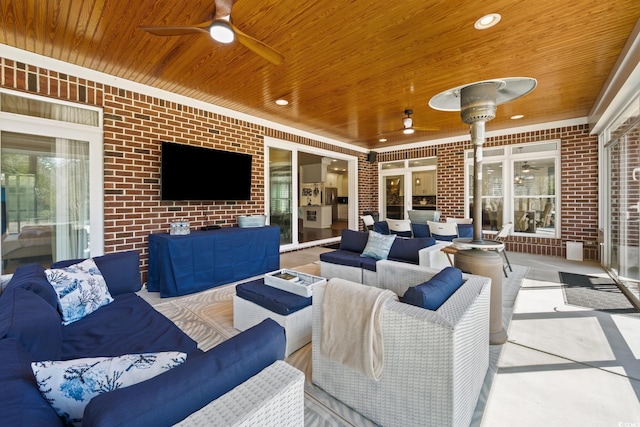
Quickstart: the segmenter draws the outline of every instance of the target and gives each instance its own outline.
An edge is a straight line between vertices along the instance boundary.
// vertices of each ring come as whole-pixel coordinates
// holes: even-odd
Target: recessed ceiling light
[[[479,30],[482,30],[490,28],[496,25],[501,19],[501,15],[496,13],[491,13],[480,18],[475,22],[474,27]]]
[[[379,142],[387,142],[387,139],[385,138],[381,138],[380,137]]]
[[[285,106],[283,105],[288,105],[289,102],[285,99],[278,99],[274,102],[278,105]]]
[[[521,119],[525,116],[522,114],[517,114],[512,116],[509,118],[515,120],[520,119]]]

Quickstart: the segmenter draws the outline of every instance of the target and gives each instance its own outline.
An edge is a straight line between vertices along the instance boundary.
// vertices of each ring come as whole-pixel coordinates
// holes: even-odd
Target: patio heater
[[[455,265],[463,271],[492,278],[490,320],[490,344],[501,344],[506,342],[507,336],[502,324],[502,284],[503,262],[497,250],[502,248],[504,244],[494,240],[487,240],[482,238],[482,149],[485,139],[485,123],[495,118],[497,106],[528,94],[536,87],[537,82],[534,78],[516,77],[475,82],[450,89],[434,96],[429,102],[430,107],[444,111],[459,111],[463,122],[470,125],[470,134],[474,152],[473,237],[464,239],[454,239],[454,243],[469,250],[458,251],[455,256]]]

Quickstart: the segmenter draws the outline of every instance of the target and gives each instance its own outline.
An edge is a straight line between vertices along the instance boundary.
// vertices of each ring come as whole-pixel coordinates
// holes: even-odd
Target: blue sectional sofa
[[[335,277],[373,286],[377,285],[376,265],[379,260],[369,257],[361,256],[367,244],[369,237],[369,232],[363,232],[346,229],[342,229],[340,249],[320,254],[321,276],[328,280]],[[395,261],[435,268],[443,268],[449,265],[447,258],[441,251],[442,248],[451,244],[451,242],[439,242],[430,237],[424,237],[416,238],[397,236],[394,241],[388,254],[387,259]]]
[[[204,352],[198,348],[197,343],[135,293],[141,289],[138,252],[128,251],[92,258],[113,300],[65,326],[65,312],[62,302],[63,294],[50,283],[51,274],[71,265],[77,265],[78,259],[57,263],[48,271],[36,263],[19,267],[11,277],[0,297],[0,387],[7,391],[0,400],[0,424],[18,426],[63,426],[72,421],[83,426],[148,425],[158,426],[173,425],[194,416],[203,417],[208,425],[226,425],[230,419],[215,419],[220,412],[228,411],[228,402],[217,403],[223,399],[242,400],[242,387],[257,378],[273,385],[282,370],[287,382],[299,384],[299,416],[303,418],[303,374],[284,362],[285,340],[284,328],[269,319]],[[43,382],[38,383],[33,371],[39,366],[49,365],[51,361],[71,361],[75,363],[77,359],[155,354],[159,352],[180,352],[186,355],[184,362],[155,376],[122,388],[115,386],[88,400],[81,421],[59,414],[61,408],[53,409],[59,393],[70,393],[62,386],[43,390]],[[239,417],[248,416],[270,404],[261,400],[251,412],[251,404],[246,405]],[[279,391],[273,390],[275,399]]]

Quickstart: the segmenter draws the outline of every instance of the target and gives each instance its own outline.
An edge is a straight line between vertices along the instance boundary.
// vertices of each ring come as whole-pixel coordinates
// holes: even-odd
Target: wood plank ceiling
[[[469,133],[458,113],[433,110],[427,105],[432,96],[450,88],[477,81],[505,77],[534,77],[539,86],[529,95],[498,107],[497,117],[486,125],[491,130],[587,116],[640,16],[640,0],[550,0],[532,1],[496,0],[489,2],[432,0],[372,1],[332,0],[238,0],[231,13],[235,26],[283,54],[285,62],[275,66],[237,42],[225,46],[213,41],[207,34],[161,37],[139,30],[139,26],[196,24],[210,19],[215,7],[211,0],[65,0],[29,1],[0,1],[0,43],[173,92],[370,149]],[[401,129],[403,110],[413,108],[414,126],[439,129],[408,136],[396,131],[386,135],[388,142],[378,142],[380,134]],[[501,13],[502,19],[496,27],[481,31],[474,29],[474,21],[488,13]],[[273,101],[285,97],[290,104],[278,107]],[[517,123],[508,118],[514,114],[525,114]]]

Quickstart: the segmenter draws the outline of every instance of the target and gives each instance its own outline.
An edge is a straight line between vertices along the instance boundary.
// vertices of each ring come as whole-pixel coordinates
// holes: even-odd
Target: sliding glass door
[[[306,147],[303,151],[300,145],[265,137],[266,164],[265,169],[265,199],[271,225],[278,225],[281,229],[280,244],[286,248],[326,241],[331,244],[340,237],[343,228],[354,228],[358,226],[355,218],[357,171],[357,157],[338,155],[334,152]]]
[[[0,92],[0,134],[1,232],[0,251],[2,262],[2,273],[10,273],[23,264],[36,262],[48,267],[54,261],[102,255],[104,250],[102,130],[99,110],[67,103],[58,104],[44,98],[22,94]]]
[[[293,243],[293,224],[294,212],[295,203],[294,199],[293,176],[292,171],[293,167],[292,163],[293,159],[292,152],[284,149],[269,147],[269,210],[270,224],[280,226],[280,244],[284,245]]]
[[[608,262],[608,266],[637,298],[640,279],[640,161],[640,111],[636,102],[632,107],[628,109],[611,132],[610,143],[605,146],[605,157],[609,171],[609,179],[606,190],[608,198],[606,217],[608,218],[605,247],[607,251],[605,258]]]

